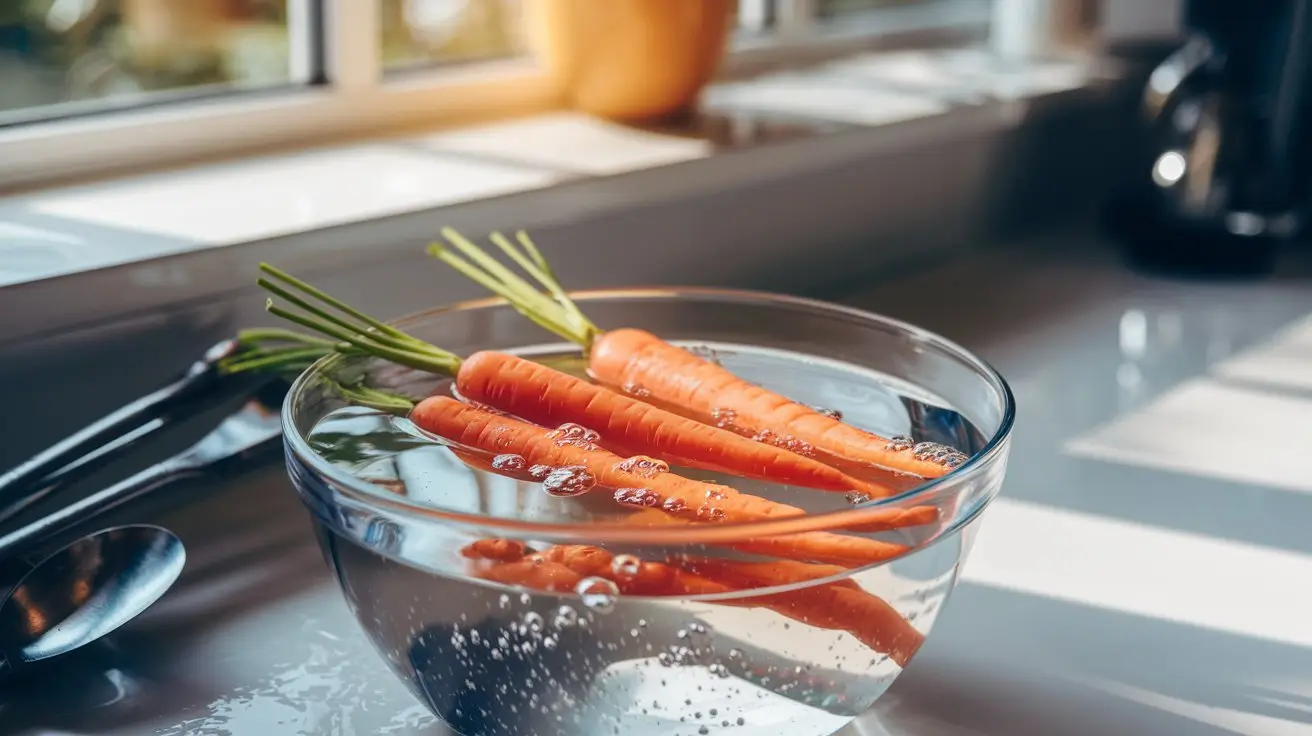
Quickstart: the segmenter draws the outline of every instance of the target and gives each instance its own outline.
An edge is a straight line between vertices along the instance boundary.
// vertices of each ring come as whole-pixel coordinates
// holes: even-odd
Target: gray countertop
[[[1312,573],[1312,536],[1306,534],[1312,461],[1296,459],[1282,449],[1312,435],[1312,413],[1303,412],[1312,382],[1312,328],[1277,332],[1312,312],[1311,268],[1295,263],[1274,279],[1250,283],[1173,282],[1130,274],[1086,238],[1053,236],[1021,246],[989,251],[831,293],[831,298],[914,321],[973,348],[996,365],[1014,386],[1021,410],[1008,482],[981,530],[964,581],[915,662],[853,734],[979,735],[1042,734],[1312,734],[1312,622],[1312,598],[1302,591]],[[104,646],[58,662],[58,670],[0,693],[0,734],[439,734],[445,732],[391,676],[353,621],[314,542],[306,515],[278,468],[269,468],[147,516],[181,534],[191,551],[187,572],[174,592]],[[1280,461],[1254,471],[1236,456],[1212,450],[1247,444]]]

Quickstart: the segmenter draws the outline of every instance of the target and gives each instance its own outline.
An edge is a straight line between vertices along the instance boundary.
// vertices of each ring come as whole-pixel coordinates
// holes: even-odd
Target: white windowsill
[[[343,226],[431,212],[449,212],[454,225],[470,219],[454,206],[486,204],[499,214],[488,227],[538,227],[682,198],[691,199],[842,166],[883,151],[892,153],[970,132],[1004,129],[1016,122],[1020,104],[1065,91],[1081,89],[1106,76],[1106,71],[1083,61],[1037,63],[1031,68],[990,74],[980,51],[914,51],[863,55],[803,73],[785,73],[712,87],[703,105],[710,111],[751,110],[815,125],[834,124],[835,133],[724,151],[701,139],[636,131],[565,111],[487,125],[237,161],[0,198],[0,300],[21,309],[0,309],[0,343],[85,322],[87,307],[52,298],[67,278],[113,269],[97,279],[104,302],[95,314],[130,313],[169,297],[170,276],[157,259],[307,235],[278,260],[288,268],[377,259],[386,248],[410,247],[408,231],[399,244],[337,243],[327,232]],[[251,274],[207,273],[205,284],[173,284],[193,297],[234,288]],[[40,322],[30,319],[34,309],[43,310]],[[534,201],[514,197],[540,192]]]

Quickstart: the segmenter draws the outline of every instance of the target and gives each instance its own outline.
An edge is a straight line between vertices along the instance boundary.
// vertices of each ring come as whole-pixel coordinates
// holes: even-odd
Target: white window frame
[[[560,108],[564,101],[558,89],[530,57],[437,67],[431,71],[385,76],[381,67],[380,0],[323,0],[325,84],[278,92],[238,94],[18,125],[0,129],[0,195],[35,187],[245,153],[317,144],[341,138],[383,134],[422,126],[439,127]],[[816,47],[878,35],[878,31],[858,26],[856,32],[820,28],[815,0],[743,0],[747,20],[727,68]],[[288,0],[293,79],[307,80],[310,38],[296,32],[307,28],[311,0]],[[923,12],[928,18],[969,0],[924,0],[939,9]]]

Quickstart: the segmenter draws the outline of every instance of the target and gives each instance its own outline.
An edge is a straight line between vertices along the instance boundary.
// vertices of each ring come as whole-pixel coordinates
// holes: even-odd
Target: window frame
[[[565,104],[559,90],[529,56],[437,66],[430,70],[384,75],[381,48],[381,0],[287,0],[293,87],[233,92],[85,114],[0,128],[0,194],[110,175],[324,143],[356,137],[385,135],[419,127],[442,127],[555,109]],[[870,46],[875,37],[968,26],[978,30],[978,13],[962,12],[988,0],[925,0],[903,7],[879,8],[854,14],[852,32],[821,22],[817,0],[744,0],[756,21],[737,33],[724,69],[730,74],[750,72],[759,65],[777,63],[783,58]],[[854,17],[909,13],[921,22],[898,22],[890,29]],[[318,30],[323,39],[308,36]]]

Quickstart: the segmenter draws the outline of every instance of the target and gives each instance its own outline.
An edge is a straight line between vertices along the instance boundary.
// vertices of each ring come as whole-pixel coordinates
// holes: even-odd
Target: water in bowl
[[[543,736],[756,734],[822,736],[839,730],[873,703],[901,668],[846,633],[790,618],[771,609],[719,603],[710,598],[622,597],[607,579],[588,579],[569,595],[502,587],[467,575],[457,548],[469,539],[437,534],[407,538],[383,526],[365,537],[372,550],[324,530],[326,547],[353,608],[378,647],[435,713],[461,734],[539,734]],[[438,507],[491,516],[581,522],[631,513],[613,502],[610,489],[580,489],[561,478],[525,482],[475,469],[404,420],[355,407],[327,414],[309,436],[315,450],[336,465],[389,490]],[[838,362],[765,349],[699,343],[696,347],[740,376],[884,436],[939,443],[971,455],[983,446],[983,435],[941,399],[888,376]],[[926,543],[942,529],[906,529],[873,536],[918,545],[918,550],[892,562],[852,572],[847,579],[888,602],[921,632],[927,631],[954,581],[970,526]],[[677,468],[673,472],[714,481],[815,512],[844,508],[864,499]],[[617,547],[616,570],[642,559],[660,560],[688,550]],[[576,353],[538,350],[535,358],[581,376],[583,366]],[[394,561],[399,557],[427,560],[422,569]],[[435,382],[423,390],[450,391],[450,386]],[[944,509],[944,518],[960,517],[959,510]],[[695,554],[727,554],[699,548]],[[641,396],[642,386],[623,387]]]

